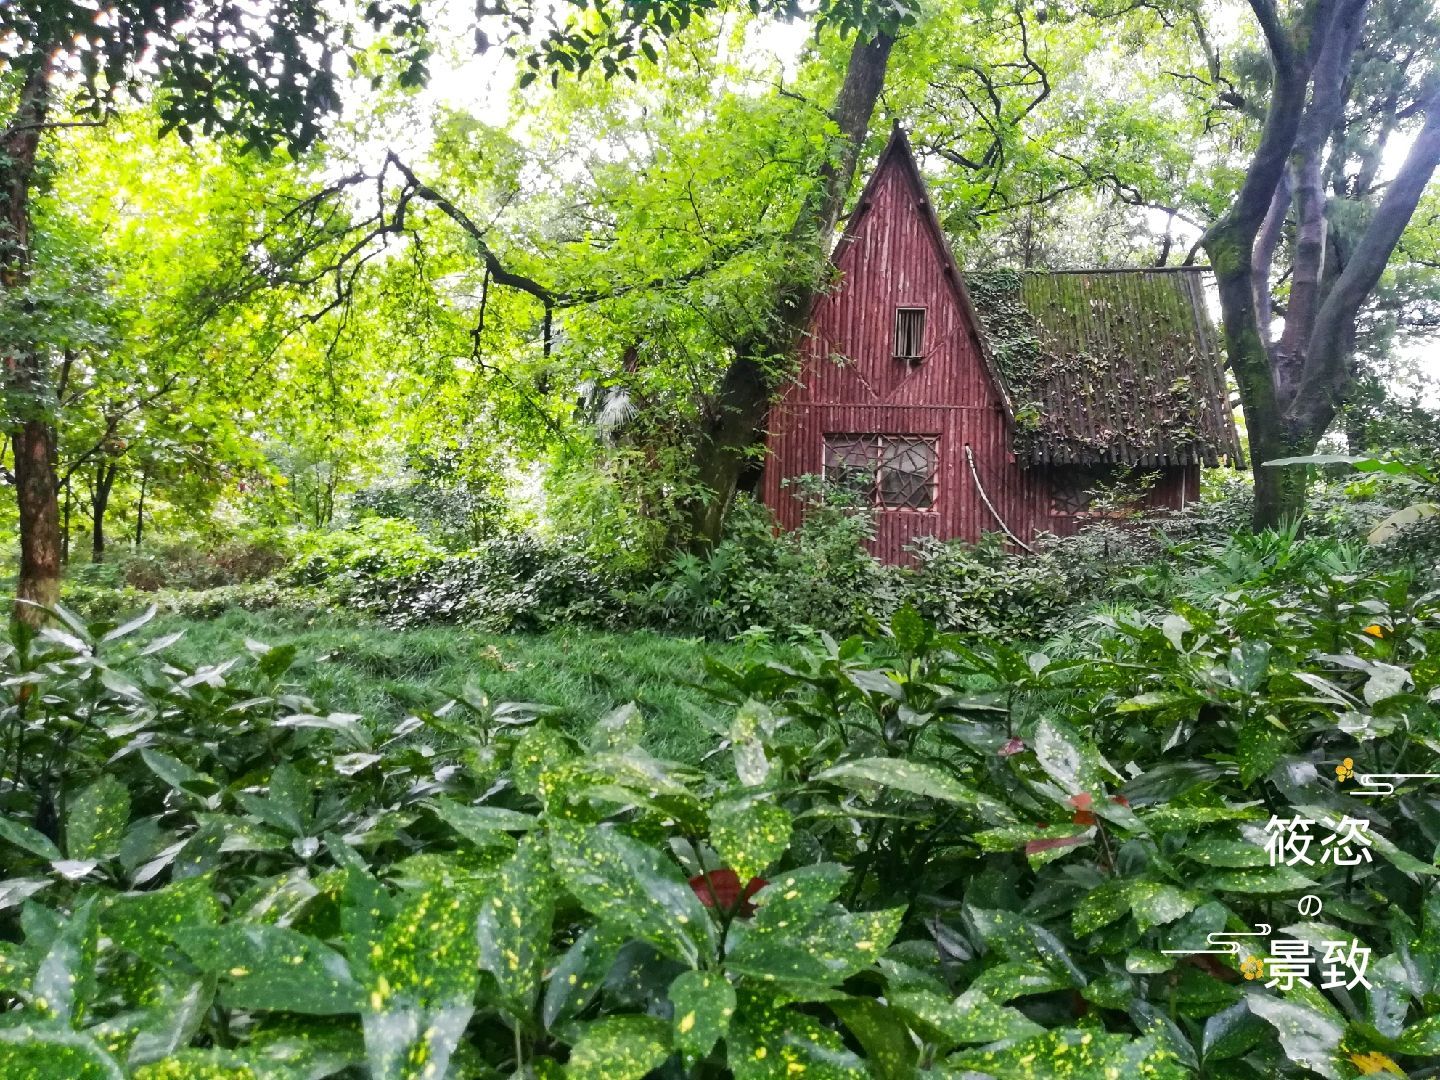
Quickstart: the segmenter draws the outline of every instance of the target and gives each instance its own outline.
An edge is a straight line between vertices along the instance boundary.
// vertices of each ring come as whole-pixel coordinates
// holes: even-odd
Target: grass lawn
[[[728,713],[693,685],[703,679],[702,657],[708,654],[731,664],[744,658],[746,648],[646,632],[610,633],[566,629],[544,634],[486,634],[452,626],[398,631],[376,626],[233,610],[213,620],[157,618],[154,634],[185,630],[185,634],[166,654],[185,664],[215,663],[243,651],[247,637],[273,645],[295,643],[299,654],[290,675],[327,711],[357,712],[383,730],[416,710],[436,708],[471,683],[495,701],[531,701],[562,708],[564,725],[581,732],[602,714],[629,701],[637,702],[646,720],[651,751],[663,756],[694,763],[713,746],[714,737],[699,718],[709,715],[728,722]]]

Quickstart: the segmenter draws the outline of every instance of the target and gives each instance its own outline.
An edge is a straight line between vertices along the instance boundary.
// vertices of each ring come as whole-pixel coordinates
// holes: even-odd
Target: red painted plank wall
[[[823,472],[823,440],[826,434],[926,434],[939,436],[938,497],[933,511],[879,510],[872,551],[887,562],[907,562],[906,545],[922,534],[973,540],[1001,529],[979,496],[963,450],[972,447],[980,481],[1002,519],[1025,542],[1042,531],[1066,534],[1076,530],[1075,518],[1051,514],[1050,481],[1043,470],[1023,468],[1014,460],[1002,404],[979,353],[974,331],[947,276],[949,263],[925,217],[924,193],[893,157],[867,190],[869,203],[836,260],[841,283],[817,303],[802,351],[800,374],[771,412],[762,496],[786,529],[798,525],[803,507],[783,486],[784,479]],[[918,364],[893,358],[896,308],[925,307],[924,360]],[[1150,495],[1158,505],[1176,505],[1182,475],[1193,500],[1198,482],[1198,469],[1174,470]]]

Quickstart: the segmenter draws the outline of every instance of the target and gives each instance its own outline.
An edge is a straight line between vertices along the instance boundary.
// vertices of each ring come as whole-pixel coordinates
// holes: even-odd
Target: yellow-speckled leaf
[[[821,1025],[815,1018],[754,994],[742,994],[727,1042],[727,1061],[736,1080],[867,1080],[869,1074],[860,1058],[846,1048],[838,1033]]]
[[[613,926],[597,926],[586,930],[566,952],[549,976],[542,1007],[542,1019],[546,1028],[552,1030],[565,1021],[580,1014],[595,994],[628,935]]]
[[[663,1063],[670,1054],[669,1027],[662,1019],[646,1016],[610,1016],[588,1024],[571,1050],[567,1071],[570,1080],[640,1080]]]
[[[0,1076],[30,1080],[122,1080],[123,1074],[119,1065],[89,1037],[83,1034],[60,1029],[42,1029],[25,1026],[0,1028]]]
[[[682,973],[670,985],[669,998],[673,1008],[673,1030],[674,1044],[689,1064],[706,1056],[727,1031],[736,1007],[736,992],[722,973],[696,970]]]
[[[875,1080],[910,1080],[914,1077],[918,1051],[905,1022],[894,1009],[873,999],[857,997],[828,1002],[828,1007],[839,1017],[863,1049],[866,1064]]]
[[[1423,1055],[1440,1054],[1440,1016],[1432,1016],[1406,1028],[1401,1034],[1395,1047],[1399,1052],[1409,1055]]]
[[[1129,883],[1126,893],[1132,913],[1141,932],[1172,922],[1193,910],[1197,902],[1196,895],[1167,884],[1148,881],[1135,881]]]
[[[913,992],[892,994],[892,1006],[900,1012],[923,1039],[947,1049],[957,1046],[1027,1038],[1041,1033],[1043,1029],[1017,1010],[998,1003],[982,991],[973,988],[953,1001],[930,992]]]
[[[372,947],[362,1017],[366,1049],[373,1080],[413,1080],[444,1075],[451,1055],[470,1018],[478,978],[479,946],[475,933],[478,901],[463,890],[436,886],[421,893],[405,903]]]
[[[693,967],[702,953],[714,950],[714,924],[677,867],[662,855],[609,826],[585,827],[567,824],[551,824],[551,849],[554,866],[567,890],[584,907],[602,921],[626,930],[630,935]]]
[[[573,743],[566,736],[549,728],[536,726],[525,732],[517,742],[512,753],[512,777],[517,789],[525,794],[540,795],[540,777],[547,770],[575,757],[576,753]]]
[[[775,721],[768,707],[753,699],[746,702],[738,711],[730,727],[730,737],[737,776],[743,785],[754,787],[764,783],[769,774],[770,765],[765,748],[765,740],[774,731]]]
[[[549,950],[554,907],[554,885],[550,871],[548,851],[540,837],[526,837],[516,854],[501,867],[492,893],[488,894],[480,905],[477,928],[481,968],[492,972],[506,1001],[519,1009],[521,1015],[528,1016],[538,992]]]
[[[852,913],[824,917],[808,926],[796,925],[785,933],[754,933],[745,928],[731,928],[735,944],[729,955],[728,966],[734,970],[775,982],[833,986],[874,963],[893,939],[905,912],[902,907],[874,912]]]
[[[220,976],[223,998],[230,1006],[316,1015],[337,1015],[357,1012],[361,1002],[361,988],[352,976],[345,958],[320,941],[286,928],[261,924],[233,925],[223,927],[183,929],[176,933],[177,942],[202,971]]]
[[[1332,1080],[1338,1080],[1340,1075],[1335,1062],[1336,1054],[1344,1033],[1343,1023],[1325,1012],[1298,1000],[1288,1000],[1256,993],[1245,998],[1250,1010],[1272,1025],[1278,1034],[1281,1046],[1290,1060]]]
[[[249,1063],[242,1054],[226,1050],[211,1049],[207,1050],[189,1050],[136,1070],[133,1075],[134,1080],[268,1080],[273,1068]]]
[[[1077,904],[1072,915],[1072,928],[1077,937],[1083,937],[1121,917],[1129,911],[1130,904],[1126,889],[1127,883],[1122,881],[1107,881],[1086,893]]]
[[[510,833],[514,831],[527,831],[535,827],[537,820],[532,816],[501,808],[459,804],[447,799],[438,799],[430,806],[434,813],[462,838],[482,850],[498,848],[508,851],[514,851],[515,842]]]
[[[124,894],[113,897],[100,912],[100,931],[117,946],[158,965],[166,964],[166,952],[174,943],[176,933],[182,929],[211,927],[218,924],[223,910],[214,894],[213,882],[208,875],[186,879],[152,892]]]
[[[1067,795],[1089,793],[1098,800],[1104,798],[1107,780],[1111,774],[1093,741],[1069,724],[1046,716],[1038,722],[1031,738],[1037,761],[1044,770]]]
[[[763,873],[788,845],[792,829],[792,817],[782,806],[753,799],[733,799],[718,804],[710,810],[710,838],[723,863],[733,869],[743,881]]]
[[[845,867],[832,863],[820,863],[787,872],[754,895],[758,910],[749,931],[753,933],[780,932],[807,924],[824,911],[838,894],[850,874]]]
[[[998,1080],[1097,1080],[1104,1077],[1126,1078],[1143,1077],[1147,1080],[1187,1080],[1190,1074],[1169,1051],[1161,1049],[1150,1039],[1132,1040],[1123,1035],[1068,1029],[1055,1029],[997,1050],[970,1050],[951,1055],[946,1062],[951,1068],[979,1072]]]
[[[468,1000],[475,990],[479,956],[474,930],[478,899],[455,890],[434,887],[410,899],[400,910],[379,940],[379,954],[371,957],[371,975],[367,991],[382,996],[408,994],[423,1004],[446,1002],[457,997]]]
[[[971,985],[971,990],[979,990],[995,1001],[1003,1003],[1024,996],[1048,993],[1071,986],[1071,982],[1035,959],[1001,963],[982,971]]]
[[[896,758],[868,758],[842,763],[815,775],[814,780],[828,781],[850,787],[865,787],[877,785],[967,807],[993,825],[1011,825],[1017,823],[1014,813],[997,799],[970,788],[935,766]]]
[[[79,792],[70,802],[65,823],[66,852],[70,859],[105,859],[117,853],[129,819],[130,801],[128,790],[107,773]]]

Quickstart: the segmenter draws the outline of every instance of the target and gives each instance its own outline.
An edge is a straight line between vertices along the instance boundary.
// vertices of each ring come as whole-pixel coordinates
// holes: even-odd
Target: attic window
[[[898,359],[904,359],[913,361],[922,359],[924,354],[925,309],[917,307],[898,307],[896,313],[894,357]]]
[[[833,434],[824,436],[824,473],[827,483],[849,491],[864,505],[885,509],[932,510],[935,504],[939,437],[930,435]]]

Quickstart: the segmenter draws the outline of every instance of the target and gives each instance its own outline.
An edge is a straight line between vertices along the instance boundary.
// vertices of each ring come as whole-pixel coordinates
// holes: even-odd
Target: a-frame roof
[[[876,185],[893,169],[906,180],[957,303],[972,329],[974,344],[1003,404],[1016,454],[1034,463],[1117,463],[1150,467],[1241,460],[1217,337],[1206,310],[1198,268],[1146,268],[1081,271],[989,271],[965,276],[960,271],[906,137],[897,122],[831,256],[836,263],[854,241],[875,203]]]
[[[942,228],[904,131],[898,121],[893,124],[891,135],[853,209],[845,229],[832,254],[832,261],[837,264],[847,248],[854,242],[866,217],[874,207],[876,187],[891,168],[898,170],[910,187],[923,224],[931,238],[938,257],[943,260],[945,278],[972,333],[972,339],[1000,399],[1007,421],[1013,424],[1015,413],[1006,383],[980,330],[980,322],[948,240]]]

